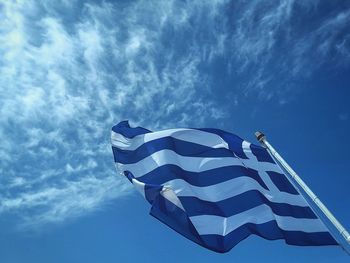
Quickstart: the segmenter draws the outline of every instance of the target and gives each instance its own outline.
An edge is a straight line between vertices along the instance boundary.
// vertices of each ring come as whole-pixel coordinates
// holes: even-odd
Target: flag
[[[217,252],[226,252],[253,233],[268,240],[284,239],[287,244],[304,246],[315,245],[338,245],[321,220],[316,215],[303,197],[284,174],[265,148],[250,143],[233,134],[222,130],[209,128],[201,129],[180,128],[153,132],[141,127],[131,128],[126,120],[112,127],[111,140],[114,160],[118,169],[135,187],[151,205],[150,214],[182,235],[204,247]]]

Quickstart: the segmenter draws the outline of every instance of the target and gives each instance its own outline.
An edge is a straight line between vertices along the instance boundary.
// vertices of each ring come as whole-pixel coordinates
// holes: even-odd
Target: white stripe
[[[132,182],[136,189],[137,190],[141,193],[144,198],[145,198],[145,183],[139,181],[133,178],[132,181]]]
[[[270,171],[280,173],[282,173],[281,169],[274,163],[265,162],[261,162],[256,160],[246,159],[240,159],[245,167],[253,169],[257,171],[265,171],[263,172]]]
[[[257,161],[257,157],[252,153],[250,146],[252,144],[246,141],[242,141],[242,148],[244,152],[248,159],[241,159],[243,164],[248,167],[255,170],[260,171],[264,171],[264,172],[268,171],[272,171],[280,173],[283,173],[280,167],[274,163]]]
[[[260,168],[258,171],[260,177],[264,182],[268,189],[275,191],[279,191],[275,184],[273,182],[270,177],[266,172],[267,171],[271,171],[268,169],[261,169],[261,167],[258,168]],[[249,162],[251,162],[253,166],[256,163],[260,164],[259,163],[256,156],[252,153],[250,146],[252,144],[246,141],[243,141],[242,144],[242,148],[245,154],[249,159]],[[283,173],[281,169],[274,164],[274,166],[279,173]],[[245,160],[242,160],[243,163],[245,163]]]
[[[253,153],[251,151],[250,147],[251,143],[248,143],[250,142],[244,140],[242,143],[242,148],[246,156],[250,159],[256,159],[255,155],[253,155]]]
[[[242,162],[239,159],[231,157],[212,157],[208,158],[198,157],[192,157],[182,156],[171,150],[165,149],[154,153],[147,157],[136,163],[130,164],[124,164],[118,163],[118,168],[124,171],[130,171],[135,177],[139,177],[150,172],[158,167],[163,165],[170,164],[176,165],[187,171],[192,172],[200,172],[220,167],[238,165],[242,166]]]
[[[160,194],[169,201],[171,202],[181,209],[185,211],[185,210],[182,205],[181,202],[178,197],[173,191],[172,189],[165,187],[164,186]]]
[[[166,130],[149,133],[144,134],[136,136],[131,139],[113,131],[112,130],[111,139],[112,145],[118,148],[131,151],[136,149],[145,143],[154,140],[165,137],[170,137],[189,142],[197,144],[214,148],[224,148],[229,149],[228,144],[218,135],[203,131],[191,129],[169,129]]]
[[[280,228],[287,231],[300,231],[309,233],[318,232],[325,232],[327,230],[323,223],[318,219],[295,218],[287,216],[280,216],[273,214],[272,210],[266,205],[262,205],[227,218],[213,215],[205,215],[190,217],[191,221],[200,235],[215,234],[225,236],[246,223],[261,224],[275,220]]]
[[[257,170],[269,171],[273,171],[280,172],[280,170],[275,164],[264,162],[259,162],[252,160],[245,160],[243,165],[242,159],[231,157],[192,157],[184,156],[180,155],[173,151],[168,149],[164,149],[154,153],[146,157],[138,162],[131,164],[127,164],[117,163],[118,168],[123,171],[130,171],[135,177],[139,177],[150,172],[158,167],[163,165],[170,164],[176,165],[187,171],[192,172],[200,172],[221,167],[230,166],[243,166],[251,168]]]
[[[230,180],[213,185],[202,187],[194,186],[181,179],[177,179],[169,181],[163,184],[164,186],[172,189],[177,196],[185,196],[196,197],[202,200],[212,202],[216,202],[224,200],[238,195],[251,190],[256,190],[263,194],[267,199],[273,202],[278,203],[283,203],[298,206],[304,207],[308,207],[308,205],[302,196],[287,193],[278,191],[269,191],[262,187],[258,182],[253,179],[249,177],[242,176],[242,177],[235,178]]]

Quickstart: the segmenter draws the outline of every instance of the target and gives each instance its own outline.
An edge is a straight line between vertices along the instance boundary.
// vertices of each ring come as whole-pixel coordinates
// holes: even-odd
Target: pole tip
[[[255,135],[257,139],[259,142],[263,142],[266,138],[266,136],[261,132],[257,131],[256,133],[255,131]]]

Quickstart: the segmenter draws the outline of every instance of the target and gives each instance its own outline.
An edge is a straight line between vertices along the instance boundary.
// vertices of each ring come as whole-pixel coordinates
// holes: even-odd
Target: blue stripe
[[[116,147],[112,146],[114,157],[115,162],[126,164],[135,163],[143,159],[152,154],[161,150],[168,149],[173,151],[180,155],[184,156],[199,157],[231,157],[236,158],[235,154],[230,150],[223,148],[213,148],[181,140],[168,136],[169,137],[164,137],[154,140],[145,143],[136,149],[132,151],[128,150],[123,150]]]
[[[132,182],[132,180],[134,177],[132,173],[128,171],[124,171],[123,173],[125,177],[126,176],[129,181]]]
[[[209,128],[204,128],[200,129],[196,129],[203,131],[215,134],[219,136],[224,140],[226,141],[229,146],[229,149],[235,153],[239,158],[247,159],[247,157],[244,152],[242,148],[242,145],[243,139],[236,135],[222,130]],[[144,128],[140,127],[131,128],[128,122],[129,121],[123,121],[112,127],[112,130],[117,133],[119,133],[128,138],[132,138],[138,135],[147,133],[152,132]],[[261,146],[257,146],[255,147],[259,147]]]
[[[160,185],[165,183],[171,180],[178,179],[182,179],[191,185],[203,187],[212,185],[227,181],[231,179],[246,176],[251,178],[258,182],[261,186],[267,190],[269,190],[259,175],[257,171],[247,168],[243,166],[231,166],[221,167],[201,172],[190,172],[182,169],[182,168],[175,165],[168,164],[168,165],[161,166],[146,174],[137,179],[147,184],[156,184]]]
[[[156,185],[152,185],[146,184],[144,189],[145,193],[145,197],[147,201],[148,201],[151,205],[154,201],[158,196],[163,188],[162,186]]]
[[[285,192],[292,194],[298,195],[299,193],[289,181],[286,177],[287,176],[278,173],[269,171],[267,173],[273,182],[280,191]]]
[[[202,235],[201,237],[205,247],[214,251],[221,253],[227,252],[240,242],[252,234],[256,235],[269,240],[285,239],[286,243],[291,245],[308,246],[334,245],[338,245],[332,236],[327,232],[323,232],[307,233],[299,231],[287,231],[280,229],[275,221],[271,221],[263,224],[256,224],[248,223],[236,229],[225,236],[215,235]]]
[[[202,246],[216,252],[223,253],[227,252],[240,242],[252,234],[256,235],[269,240],[285,239],[286,244],[305,246],[334,245],[338,245],[332,236],[327,232],[306,233],[299,231],[286,231],[279,228],[275,220],[262,224],[258,224],[248,223],[241,226],[225,236],[217,235],[199,235],[190,220],[187,214],[181,209],[160,195],[154,200],[150,213],[150,214],[180,234]]]
[[[129,121],[123,121],[112,127],[112,130],[117,133],[121,134],[125,137],[130,138],[132,138],[136,136],[142,134],[148,133],[152,132],[144,128],[140,127],[131,128],[128,122]]]
[[[272,202],[266,198],[263,194],[256,190],[251,190],[230,198],[217,202],[213,202],[205,201],[195,197],[179,197],[183,206],[190,217],[191,216],[204,215],[204,214],[221,216],[225,217],[229,217],[236,214],[240,213],[258,206],[263,204],[267,204],[271,209],[273,213],[282,216],[291,216],[297,218],[317,218],[313,211],[308,207],[302,207],[288,204],[284,203],[276,203]]]
[[[226,141],[228,145],[230,150],[235,153],[238,157],[244,159],[248,159],[243,150],[242,145],[243,139],[236,135],[222,130],[209,128],[204,128],[200,129],[197,130],[199,130],[209,132],[218,135]],[[256,146],[259,147],[261,146]]]
[[[197,243],[202,246],[205,246],[200,236],[193,225],[185,212],[181,209],[165,198],[161,195],[159,195],[154,199],[150,213],[150,214],[174,230],[185,237]]]
[[[214,150],[208,153],[204,153],[212,148],[188,142],[183,141],[170,137],[164,137],[144,144],[137,149],[135,153],[140,154],[143,158],[161,149],[172,149],[179,150],[179,154],[186,156],[192,156],[213,157],[225,157],[235,155],[240,158],[247,159],[247,157],[244,152],[242,146],[243,139],[236,135],[219,129],[203,128],[198,130],[208,132],[220,136],[229,146],[229,151],[222,149],[218,149],[217,154]],[[123,121],[113,127],[112,130],[117,133],[119,133],[128,138],[132,138],[138,135],[152,132],[141,127],[130,128],[128,121]],[[251,144],[251,149],[253,153],[257,158],[260,161],[275,163],[267,152],[265,148],[257,145]],[[128,161],[128,155],[123,155],[126,157],[121,157],[120,162],[131,163],[131,161]],[[123,153],[127,154],[127,151],[120,150],[116,148],[115,153],[123,154]],[[132,161],[137,162],[138,160]]]
[[[252,144],[251,143],[250,148],[253,154],[257,159],[258,161],[263,162],[275,163],[275,162],[270,155],[267,150],[265,148]]]

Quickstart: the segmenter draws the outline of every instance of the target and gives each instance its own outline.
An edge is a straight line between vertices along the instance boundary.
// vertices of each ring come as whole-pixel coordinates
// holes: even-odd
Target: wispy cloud
[[[0,103],[0,141],[1,183],[0,214],[17,214],[21,219],[22,225],[31,226],[59,222],[93,211],[102,205],[129,192],[130,187],[115,174],[109,143],[109,130],[115,122],[128,118],[135,123],[147,125],[150,129],[173,125],[200,124],[208,118],[220,118],[224,115],[214,102],[204,99],[208,88],[205,76],[198,72],[202,57],[200,46],[190,34],[201,31],[189,23],[193,18],[199,26],[199,13],[206,16],[208,25],[213,24],[223,3],[219,1],[184,3],[176,1],[153,2],[139,1],[128,4],[69,1],[56,2],[46,1],[2,1],[1,5],[2,21],[0,31]],[[183,45],[184,51],[173,48],[174,34],[183,34],[194,42],[189,45]],[[221,44],[215,41],[206,48],[216,57],[216,46]]]
[[[294,65],[294,69],[293,73],[296,74],[300,73],[313,59],[317,63],[310,70],[314,70],[323,65],[334,66],[346,66],[349,64],[350,52],[350,31],[347,25],[350,23],[350,9],[348,10],[342,10],[336,13],[329,15],[325,20],[320,22],[315,28],[306,35],[299,39],[295,46],[292,54],[296,57]]]
[[[123,194],[127,193],[128,187],[120,181],[115,179],[114,175],[103,178],[103,180],[90,175],[83,177],[77,181],[66,179],[57,186],[54,184],[43,187],[39,191],[35,188],[29,191],[23,191],[15,197],[2,199],[0,213],[9,212],[16,214],[20,213],[20,216],[23,221],[21,227],[31,228],[40,226],[46,223],[54,223],[61,222],[73,218],[100,208],[101,204],[104,204]],[[10,187],[19,187],[27,183],[17,179]]]
[[[349,41],[350,31],[348,27],[350,16],[350,9],[344,9],[337,5],[337,1],[329,5],[321,1],[306,1],[282,0],[273,2],[239,1],[234,4],[232,10],[235,15],[230,20],[233,30],[230,40],[226,44],[232,47],[231,58],[235,64],[239,64],[240,68],[232,68],[231,73],[238,72],[238,76],[246,82],[239,84],[245,94],[249,93],[258,94],[260,98],[269,100],[273,97],[285,100],[285,93],[292,87],[291,83],[303,80],[305,81],[322,67],[348,66],[350,48]],[[325,13],[324,9],[329,10]]]
[[[224,102],[226,96],[217,86],[220,79],[215,74],[228,76],[233,94],[233,105],[240,105],[240,97],[258,93],[259,100],[270,100],[277,97],[280,104],[286,104],[285,92],[296,78],[305,78],[335,60],[338,66],[348,65],[350,50],[349,9],[330,8],[331,12],[316,12],[326,4],[320,1],[304,1],[286,0],[265,2],[251,1],[133,1],[129,3],[110,1],[0,1],[1,24],[0,31],[0,215],[17,214],[26,225],[61,222],[71,217],[76,217],[93,211],[113,200],[128,193],[130,189],[115,173],[109,143],[109,129],[115,122],[129,118],[132,123],[146,126],[151,129],[175,126],[199,126],[211,120],[225,119],[227,107]]]

